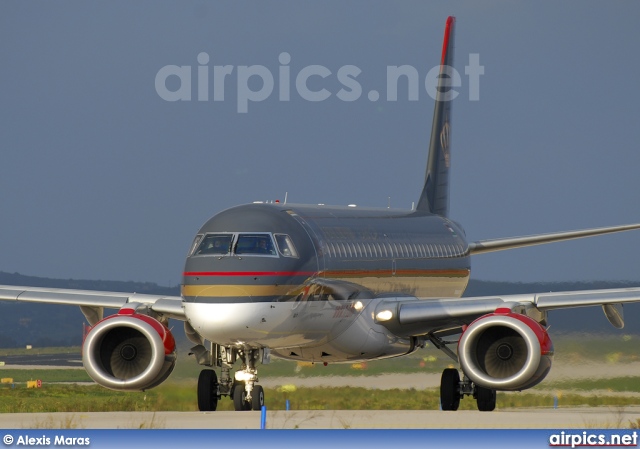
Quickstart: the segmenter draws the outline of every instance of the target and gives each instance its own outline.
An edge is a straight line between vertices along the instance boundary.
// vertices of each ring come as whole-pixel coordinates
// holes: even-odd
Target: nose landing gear
[[[216,411],[218,400],[223,396],[228,396],[233,400],[235,411],[261,410],[264,403],[264,391],[262,386],[256,384],[258,380],[256,362],[262,355],[262,362],[268,361],[269,357],[268,349],[251,349],[241,350],[230,347],[220,347],[212,344],[211,357],[206,357],[201,360],[215,361],[215,365],[221,367],[221,374],[219,380],[214,370],[206,369],[201,371],[198,381],[198,406],[200,411]],[[235,372],[233,381],[229,372],[238,356],[242,362],[242,368]],[[202,363],[211,366],[214,363]]]
[[[241,383],[235,384],[233,398],[235,411],[246,411],[250,410],[259,411],[264,404],[264,392],[262,386],[258,385],[253,386],[250,396],[247,391],[248,385]]]
[[[257,371],[255,364],[261,352],[255,348],[250,350],[244,351],[238,353],[243,363],[243,368],[235,373],[235,385],[233,391],[234,406],[236,411],[255,410],[260,410],[264,402],[264,392],[262,387],[255,384],[258,380]]]

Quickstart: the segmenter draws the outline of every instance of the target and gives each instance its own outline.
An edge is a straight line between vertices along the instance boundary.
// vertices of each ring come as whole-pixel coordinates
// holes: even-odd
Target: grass
[[[135,394],[110,391],[96,385],[92,386],[67,385],[53,384],[48,385],[44,384],[42,388],[34,389],[28,389],[24,387],[12,389],[4,388],[0,390],[0,412],[11,413],[37,412],[41,413],[52,412],[85,412],[118,411],[126,410],[133,411],[151,411],[157,407],[157,393],[151,394],[140,393]]]
[[[640,354],[638,351],[638,345],[640,342],[640,335],[603,335],[581,334],[572,334],[568,335],[552,336],[557,357],[561,357],[563,361],[574,364],[585,363],[627,363],[640,361]]]
[[[15,383],[24,383],[29,380],[41,379],[44,383],[53,382],[92,382],[92,380],[84,369],[39,369],[35,370],[17,369],[11,369],[0,369],[0,378],[13,378]],[[7,387],[8,389],[8,386],[0,386],[0,388]]]
[[[542,388],[546,389],[588,391],[601,390],[612,392],[640,392],[640,378],[636,377],[616,377],[618,378],[598,379],[580,379],[552,382],[547,382],[543,384]]]

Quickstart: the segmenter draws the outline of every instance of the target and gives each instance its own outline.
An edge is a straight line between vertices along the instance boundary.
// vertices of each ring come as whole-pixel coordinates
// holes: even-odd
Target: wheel
[[[198,406],[200,411],[216,411],[218,400],[218,382],[216,372],[212,370],[202,370],[199,376],[197,393],[198,399]]]
[[[251,402],[252,410],[256,411],[260,411],[264,403],[264,392],[262,386],[258,385],[255,385],[252,392],[252,400]]]
[[[477,406],[479,411],[493,411],[496,406],[496,391],[491,389],[476,386],[476,394]]]
[[[496,406],[496,391],[494,390],[481,387],[476,387],[476,394],[477,406],[479,411],[493,411]]]
[[[233,397],[235,411],[246,411],[251,409],[251,405],[246,399],[246,392],[244,383],[237,383],[234,388]]]
[[[441,379],[440,390],[440,395],[441,407],[443,411],[455,411],[459,408],[460,398],[459,385],[460,379],[459,374],[457,369],[448,368],[443,371]]]

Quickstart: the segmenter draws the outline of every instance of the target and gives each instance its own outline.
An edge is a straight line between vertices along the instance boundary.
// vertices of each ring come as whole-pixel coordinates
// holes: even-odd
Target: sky
[[[212,215],[237,204],[287,198],[289,202],[407,208],[417,201],[423,182],[433,105],[425,84],[429,70],[439,63],[446,16],[456,15],[455,65],[461,80],[452,108],[450,217],[463,225],[470,241],[640,222],[640,125],[639,2],[415,1],[156,1],[0,2],[0,271],[59,278],[149,281],[168,286],[179,284],[186,253],[198,228]],[[504,281],[639,280],[640,232],[627,233],[476,256],[472,260],[472,278]],[[415,69],[419,83],[410,100],[407,79],[399,81],[397,100],[389,98],[387,70],[402,65]],[[475,56],[483,69],[476,91],[465,71]]]

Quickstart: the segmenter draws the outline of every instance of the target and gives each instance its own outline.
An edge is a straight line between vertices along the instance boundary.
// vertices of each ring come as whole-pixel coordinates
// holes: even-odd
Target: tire
[[[218,397],[218,382],[216,372],[212,370],[202,370],[199,376],[198,381],[197,393],[198,399],[198,407],[200,411],[214,411],[217,409]]]
[[[477,407],[479,411],[491,411],[495,410],[496,404],[496,390],[494,390],[476,386],[476,395]]]
[[[261,410],[264,403],[264,392],[263,387],[259,385],[255,385],[252,392],[252,403],[251,401],[252,410],[257,411]]]
[[[460,377],[457,369],[448,368],[443,371],[441,379],[440,390],[441,409],[444,411],[455,411],[459,408],[460,398],[459,387]]]
[[[244,383],[236,383],[234,389],[233,398],[235,411],[245,411],[250,410],[251,404],[246,401],[246,392]]]

